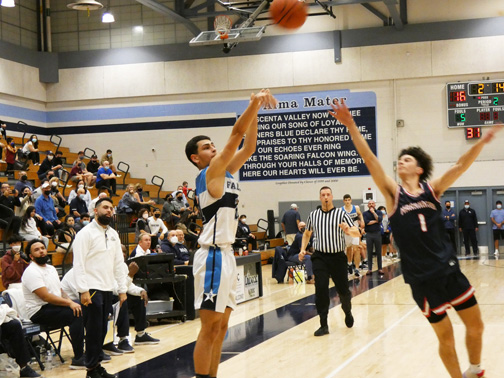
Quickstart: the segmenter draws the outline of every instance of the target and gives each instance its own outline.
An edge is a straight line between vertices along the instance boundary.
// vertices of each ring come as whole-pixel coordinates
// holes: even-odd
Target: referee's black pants
[[[346,314],[351,311],[351,294],[349,287],[347,272],[347,258],[345,252],[331,253],[325,253],[317,251],[310,257],[313,265],[313,273],[315,276],[315,300],[317,311],[320,317],[320,323],[322,327],[328,326],[327,321],[330,301],[329,294],[329,278],[331,277],[334,283],[342,305],[342,309]]]
[[[86,368],[89,370],[96,368],[100,363],[102,359],[102,347],[107,331],[108,317],[112,310],[112,292],[90,289],[89,291],[90,295],[93,295],[91,299],[92,303],[87,306],[82,306],[84,323],[86,331],[85,339],[86,347]]]

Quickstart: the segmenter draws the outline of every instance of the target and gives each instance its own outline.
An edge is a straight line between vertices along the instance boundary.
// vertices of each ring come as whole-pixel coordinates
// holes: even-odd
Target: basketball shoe
[[[483,378],[485,373],[485,370],[481,370],[481,372],[479,373],[472,373],[469,368],[463,375],[463,378]]]

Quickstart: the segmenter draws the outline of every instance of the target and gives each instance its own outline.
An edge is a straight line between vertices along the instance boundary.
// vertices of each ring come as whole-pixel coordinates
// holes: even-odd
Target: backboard
[[[198,36],[194,37],[189,43],[190,46],[195,46],[216,45],[230,43],[234,43],[256,41],[260,40],[267,26],[259,26],[257,27],[252,27],[237,29],[231,29],[229,33],[227,39],[221,39],[220,37],[214,30],[201,32]]]

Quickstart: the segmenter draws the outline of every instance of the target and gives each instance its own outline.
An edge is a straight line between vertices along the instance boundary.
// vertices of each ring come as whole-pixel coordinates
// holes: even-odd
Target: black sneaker
[[[27,365],[22,369],[20,371],[20,377],[41,377],[41,375],[36,372],[28,365]]]
[[[101,363],[109,363],[111,361],[111,357],[102,350],[101,355]]]
[[[354,319],[351,312],[349,310],[349,312],[345,314],[345,323],[348,328],[352,328],[354,324]]]
[[[354,275],[355,277],[359,277],[360,275],[360,273],[358,269],[356,267],[354,270]]]
[[[348,267],[348,274],[351,274],[349,275],[353,274],[353,269],[351,264],[349,264]]]
[[[99,373],[101,378],[116,378],[116,374],[111,374],[106,371],[101,365],[97,365],[99,366],[94,370],[97,370]]]
[[[323,326],[325,327],[321,327],[316,331],[314,332],[314,336],[321,336],[329,334],[328,326]]]
[[[134,344],[137,345],[148,345],[157,344],[161,341],[158,339],[156,339],[152,337],[147,333],[145,332],[143,336],[139,337],[138,335],[136,336]]]
[[[128,339],[124,339],[118,343],[117,349],[124,353],[134,353],[134,348],[129,344]]]
[[[85,356],[83,355],[82,357],[78,359],[72,358],[72,361],[70,365],[70,369],[75,370],[82,370],[86,369]]]
[[[86,378],[102,378],[102,377],[98,369],[96,367],[95,369],[88,371],[87,370]]]
[[[108,355],[115,356],[123,355],[123,352],[118,349],[117,348],[112,342],[109,343],[105,344],[102,348],[104,352],[106,352]]]

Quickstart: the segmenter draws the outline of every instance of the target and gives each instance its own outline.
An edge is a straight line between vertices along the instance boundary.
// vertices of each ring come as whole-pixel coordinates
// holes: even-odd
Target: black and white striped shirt
[[[311,212],[307,220],[306,229],[313,232],[314,236],[313,244],[315,251],[327,253],[345,252],[346,243],[345,242],[345,234],[339,226],[342,223],[347,223],[351,228],[353,225],[353,221],[347,213],[339,208],[334,208],[329,211],[325,212],[320,209]]]

